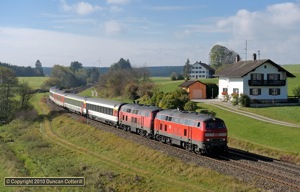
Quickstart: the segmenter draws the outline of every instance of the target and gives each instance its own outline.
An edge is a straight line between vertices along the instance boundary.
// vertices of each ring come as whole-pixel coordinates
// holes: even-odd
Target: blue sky
[[[98,0],[85,0],[81,1],[73,0],[0,0],[0,61],[21,66],[33,66],[38,59],[43,63],[41,65],[50,67],[56,64],[68,66],[73,61],[79,61],[85,66],[108,66],[122,58],[130,60],[133,66],[174,66],[183,65],[188,58],[193,63],[197,61],[209,63],[209,52],[214,45],[219,44],[239,53],[244,61],[246,59],[245,48],[247,39],[247,59],[251,59],[253,53],[260,51],[260,59],[268,58],[279,64],[300,64],[300,0],[290,1],[268,0],[261,1],[239,0],[229,0],[225,1],[215,0]]]

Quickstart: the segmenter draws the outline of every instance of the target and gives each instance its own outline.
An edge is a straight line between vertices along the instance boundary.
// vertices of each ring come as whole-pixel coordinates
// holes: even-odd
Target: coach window
[[[167,131],[167,126],[166,124],[164,130]]]
[[[184,136],[187,136],[187,131],[188,130],[184,129]]]
[[[122,114],[122,120],[126,119],[125,118],[124,114],[123,116]]]
[[[126,122],[128,120],[128,116],[126,116]]]
[[[160,130],[162,130],[162,126],[164,125],[160,124]]]

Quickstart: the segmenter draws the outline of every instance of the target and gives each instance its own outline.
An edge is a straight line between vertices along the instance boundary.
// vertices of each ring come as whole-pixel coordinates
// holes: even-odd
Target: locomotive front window
[[[221,129],[226,128],[224,122],[220,120],[210,120],[205,122],[207,130],[208,129],[220,128]]]

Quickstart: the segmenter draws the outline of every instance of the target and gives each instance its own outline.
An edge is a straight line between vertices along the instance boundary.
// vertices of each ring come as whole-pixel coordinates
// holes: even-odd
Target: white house
[[[253,61],[241,61],[226,65],[226,66],[214,75],[219,77],[219,98],[222,99],[226,93],[230,96],[234,93],[242,94],[241,93],[248,95],[252,101],[264,102],[281,101],[287,101],[288,97],[287,90],[287,77],[295,77],[294,75],[283,68],[269,59],[261,60],[256,60],[255,56]]]
[[[213,68],[206,64],[201,62],[200,60],[200,62],[196,62],[196,63],[192,65],[191,70],[189,72],[190,79],[195,79],[208,78],[212,78],[212,77],[215,72],[215,70]]]

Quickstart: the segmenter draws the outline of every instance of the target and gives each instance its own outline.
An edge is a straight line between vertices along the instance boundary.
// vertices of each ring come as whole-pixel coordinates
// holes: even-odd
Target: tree
[[[172,72],[171,75],[171,80],[174,81],[177,79],[177,73],[176,72]]]
[[[140,68],[132,68],[129,60],[125,61],[122,57],[119,62],[112,64],[109,70],[106,74],[101,74],[100,78],[97,85],[98,90],[101,90],[100,94],[105,97],[112,97],[125,96],[131,99],[135,99],[142,96],[147,95],[151,95],[153,91],[154,85],[149,79],[150,74],[148,70],[144,67]]]
[[[185,63],[183,71],[183,75],[186,80],[189,80],[190,78],[190,76],[189,76],[192,65],[190,63],[189,59],[187,59],[186,63]]]
[[[293,92],[294,96],[300,98],[300,86],[299,86],[295,88],[294,87]]]
[[[32,97],[33,95],[33,91],[31,87],[29,86],[27,82],[23,82],[25,83],[20,83],[19,86],[18,90],[18,94],[20,97],[20,102],[19,106],[20,110],[29,109],[31,107],[29,101]]]
[[[235,53],[237,52],[231,51],[227,48],[223,46],[219,45],[215,45],[211,50],[209,55],[210,57],[210,66],[211,64],[213,68],[217,69],[223,65],[224,64],[230,64],[234,62],[237,55],[239,54]]]
[[[109,69],[109,71],[121,69],[132,69],[131,63],[130,63],[129,59],[126,60],[122,58],[116,63],[115,63],[112,65],[111,66]]]
[[[189,101],[186,103],[185,102],[184,109],[184,110],[189,111],[195,111],[197,108],[197,104],[195,102]]]
[[[72,63],[71,61],[70,68],[74,74],[77,70],[78,70],[83,68],[81,63],[77,61],[73,61]]]
[[[187,103],[189,101],[188,94],[187,92],[181,89],[174,90],[176,91],[170,93],[166,93],[162,99],[159,104],[159,108],[160,107],[164,109],[177,109],[175,108],[183,109],[186,102]]]
[[[70,68],[58,65],[54,65],[53,69],[52,67],[51,78],[55,78],[60,80],[61,87],[62,86],[66,88],[69,88],[79,86],[80,84],[74,73],[72,72]]]
[[[87,69],[88,83],[93,83],[91,84],[98,82],[100,75],[99,70],[96,68],[95,67]]]
[[[35,64],[35,69],[37,76],[44,76],[43,67],[42,69],[42,64],[38,59]]]
[[[16,103],[13,99],[17,90],[18,82],[18,80],[16,76],[15,77],[15,72],[11,69],[4,67],[0,67],[0,123],[10,121],[13,117],[15,110]]]

